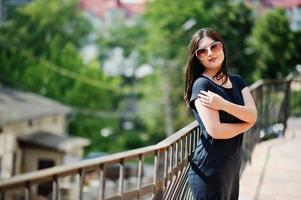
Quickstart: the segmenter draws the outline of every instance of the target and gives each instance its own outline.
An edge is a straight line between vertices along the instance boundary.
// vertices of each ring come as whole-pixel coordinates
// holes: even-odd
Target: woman
[[[204,28],[197,31],[193,36],[189,45],[188,60],[186,66],[186,77],[184,95],[184,99],[189,106],[200,126],[201,136],[196,148],[192,155],[189,156],[191,167],[188,174],[188,180],[194,199],[199,200],[237,200],[239,192],[239,173],[241,162],[241,153],[243,133],[252,127],[256,121],[257,115],[257,110],[249,89],[239,75],[229,75],[226,63],[226,55],[225,44],[219,34],[211,28]]]

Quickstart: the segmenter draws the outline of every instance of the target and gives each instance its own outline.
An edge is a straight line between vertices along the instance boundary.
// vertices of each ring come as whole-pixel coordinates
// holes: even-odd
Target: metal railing
[[[55,200],[62,199],[103,199],[107,200],[128,199],[192,199],[188,186],[187,179],[187,174],[189,167],[188,156],[196,147],[197,142],[200,137],[200,132],[197,121],[194,121],[158,144],[146,147],[110,155],[104,157],[87,160],[71,165],[60,166],[16,176],[6,180],[0,181],[0,199],[24,199],[29,200],[34,199],[38,199],[38,194],[41,187],[47,185],[50,192],[46,198]],[[260,133],[268,127],[281,123],[285,127],[289,112],[289,97],[290,85],[293,75],[281,80],[260,80],[250,86],[251,92],[256,104],[258,111],[258,119],[255,125],[244,135],[243,152],[243,169],[246,163],[250,160],[253,149],[260,140]],[[116,163],[119,167],[116,181],[109,181],[107,175]],[[126,169],[129,164],[136,166],[136,170],[130,176]],[[90,188],[94,188],[92,193]]]
[[[60,178],[70,176],[76,176],[76,187],[72,190],[78,192],[70,199],[83,199],[83,192],[85,175],[94,171],[98,174],[99,185],[97,199],[106,199],[110,200],[117,199],[143,199],[144,194],[146,198],[159,199],[189,199],[189,196],[186,176],[188,168],[187,157],[195,147],[196,143],[198,139],[199,131],[197,122],[193,122],[168,138],[156,145],[115,154],[99,158],[83,161],[77,164],[70,166],[59,166],[14,177],[10,179],[0,182],[0,188],[2,195],[2,199],[13,198],[16,193],[11,194],[9,190],[16,188],[23,188],[18,192],[23,194],[25,199],[34,199],[36,195],[37,187],[41,184],[52,181],[52,199],[60,199]],[[117,194],[109,197],[105,197],[105,178],[106,168],[114,164],[119,164],[119,178]],[[135,188],[125,192],[125,162],[134,160],[138,160],[137,184]],[[144,159],[148,157],[153,157],[153,178],[152,182],[142,185]]]

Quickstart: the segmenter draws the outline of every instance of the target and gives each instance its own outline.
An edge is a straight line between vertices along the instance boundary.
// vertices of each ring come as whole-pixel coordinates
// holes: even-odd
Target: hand
[[[208,108],[210,108],[216,110],[222,110],[224,106],[225,100],[219,95],[215,93],[208,90],[208,92],[204,91],[201,91],[198,95],[199,98],[202,104],[203,105]]]

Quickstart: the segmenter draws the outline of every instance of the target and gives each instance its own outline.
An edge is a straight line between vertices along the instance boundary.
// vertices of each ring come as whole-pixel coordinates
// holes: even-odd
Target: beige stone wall
[[[0,151],[1,161],[1,168],[0,177],[1,179],[8,178],[10,177],[13,171],[13,165],[14,153],[18,154],[17,153],[17,148],[16,139],[15,135],[7,133],[2,133],[0,136]],[[17,159],[16,162],[18,162]]]
[[[66,126],[67,128],[66,120],[64,115],[55,115],[55,116],[39,118],[29,121],[14,123],[3,125],[2,130],[3,128],[3,133],[13,133],[17,135],[29,134],[40,131],[44,131],[62,135],[62,134],[66,133]]]
[[[0,179],[12,177],[12,172],[14,171],[17,174],[30,170],[37,170],[32,165],[37,164],[31,160],[41,156],[47,156],[44,158],[54,158],[56,165],[62,163],[63,157],[58,153],[52,153],[48,151],[41,151],[41,155],[37,155],[37,152],[40,152],[40,149],[30,150],[22,155],[21,149],[19,149],[17,142],[17,137],[22,135],[35,133],[41,131],[49,132],[61,135],[65,134],[67,130],[66,117],[63,115],[55,115],[57,116],[45,117],[31,120],[31,122],[22,122],[7,124],[2,126],[2,131],[0,134],[0,146],[1,166]],[[15,169],[13,170],[13,166],[13,162],[15,162]],[[30,162],[24,162],[24,158],[26,160],[30,160]],[[22,167],[22,164],[26,164],[27,165]],[[26,154],[26,158],[24,157]]]
[[[24,173],[38,170],[38,163],[39,159],[47,159],[52,160],[55,162],[55,166],[57,165],[61,165],[62,163],[63,158],[63,154],[57,152],[44,149],[36,148],[25,148],[23,152],[22,167],[23,165],[22,173]]]

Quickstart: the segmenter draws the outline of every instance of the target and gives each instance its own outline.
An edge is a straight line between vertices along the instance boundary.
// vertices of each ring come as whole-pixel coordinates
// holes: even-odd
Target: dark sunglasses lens
[[[201,49],[197,50],[197,54],[196,52],[197,56],[197,57],[201,58],[205,57],[208,53],[207,49]]]
[[[211,51],[215,53],[220,51],[221,49],[222,51],[222,47],[221,43],[214,43],[213,45],[212,43],[211,50]]]

